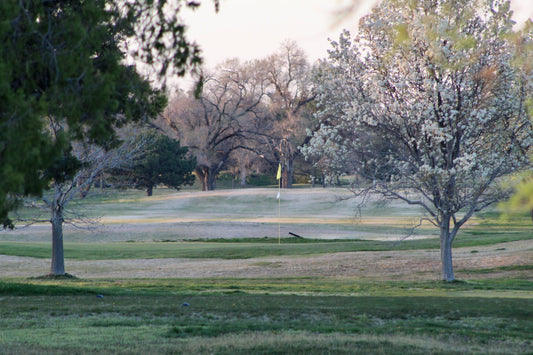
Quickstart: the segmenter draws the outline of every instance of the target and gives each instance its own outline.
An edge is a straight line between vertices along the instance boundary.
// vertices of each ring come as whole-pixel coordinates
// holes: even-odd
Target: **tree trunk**
[[[281,187],[287,189],[292,188],[294,171],[294,160],[292,159],[288,159],[286,163],[284,164],[284,168],[282,171],[282,177],[281,179],[282,183]]]
[[[147,196],[150,197],[153,195],[153,185],[149,185],[147,188]]]
[[[240,169],[240,187],[246,187],[247,170],[246,169],[244,166],[241,166]]]
[[[64,220],[63,215],[63,208],[58,206],[52,210],[52,215],[51,221],[52,227],[52,255],[50,275],[65,275],[64,257],[63,240],[63,224]]]
[[[215,169],[209,168],[208,173],[206,177],[207,183],[207,190],[210,191],[214,190],[216,189],[216,185],[217,175],[215,171]]]
[[[201,181],[202,185],[202,191],[208,191],[215,190],[216,186],[217,172],[215,168],[208,167],[202,166],[204,167],[197,167],[195,170],[197,176],[200,181]]]
[[[200,167],[196,167],[195,170],[196,175],[199,181],[201,182],[202,186],[202,191],[206,191],[207,187],[205,181],[205,176],[204,169]]]
[[[454,237],[450,230],[450,216],[444,216],[441,222],[440,231],[440,248],[441,256],[442,278],[445,281],[450,282],[455,280],[453,268],[452,255],[452,244]]]

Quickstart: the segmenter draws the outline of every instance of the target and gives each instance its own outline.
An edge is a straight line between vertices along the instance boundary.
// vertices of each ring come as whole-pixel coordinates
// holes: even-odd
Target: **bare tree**
[[[124,138],[119,147],[107,150],[101,146],[80,142],[71,143],[71,150],[65,153],[61,159],[57,160],[55,166],[51,167],[48,171],[52,179],[51,190],[42,198],[42,204],[37,201],[32,201],[31,206],[43,212],[32,218],[18,218],[18,221],[29,224],[49,221],[52,226],[52,253],[50,275],[65,275],[65,270],[63,246],[63,227],[65,223],[76,225],[90,225],[93,221],[78,210],[69,208],[69,204],[74,200],[84,197],[92,184],[107,170],[125,167],[141,154],[148,143],[151,135],[133,134],[134,128],[130,127],[121,130],[119,136]],[[41,214],[49,212],[49,219],[43,219]]]
[[[306,130],[311,124],[311,114],[309,105],[315,98],[311,77],[311,69],[303,50],[292,41],[286,41],[281,45],[279,50],[261,62],[269,84],[270,109],[273,122],[272,130],[269,134],[268,142],[270,153],[277,167],[278,161],[282,166],[282,174],[281,183],[283,188],[291,188],[294,176],[294,164],[296,159],[300,154],[298,147],[306,138]]]
[[[230,158],[233,153],[239,150],[252,150],[254,140],[260,131],[265,129],[265,104],[267,83],[264,77],[260,75],[254,70],[255,62],[240,63],[237,59],[232,59],[225,62],[218,66],[215,72],[209,75],[204,75],[203,90],[198,99],[191,94],[179,94],[170,101],[167,109],[158,122],[159,127],[165,131],[171,130],[179,140],[189,147],[190,151],[197,159],[196,175],[202,183],[202,190],[212,190],[216,188],[216,178]]]
[[[227,60],[217,67],[214,73],[204,75],[203,91],[197,100],[191,95],[179,94],[171,101],[158,126],[165,131],[172,130],[197,158],[196,174],[202,183],[203,190],[215,189],[216,177],[222,169],[227,168],[231,158],[239,167],[242,182],[246,177],[246,165],[237,158],[247,156],[247,160],[257,162],[256,157],[261,156],[262,162],[267,162],[277,169],[278,163],[282,163],[282,187],[291,187],[294,174],[294,163],[300,153],[297,147],[307,139],[306,130],[312,123],[310,104],[314,98],[311,77],[311,71],[304,52],[293,42],[284,42],[278,52],[264,59],[241,63],[237,59]],[[250,157],[243,151],[253,152]]]
[[[238,175],[239,187],[247,187],[247,180],[250,175],[263,173],[271,170],[272,164],[265,159],[264,155],[258,153],[263,149],[261,141],[255,141],[255,145],[251,146],[251,149],[241,149],[233,152],[227,164],[235,180]]]

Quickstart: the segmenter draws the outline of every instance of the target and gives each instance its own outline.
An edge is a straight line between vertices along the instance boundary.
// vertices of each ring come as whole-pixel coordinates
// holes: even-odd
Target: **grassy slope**
[[[305,231],[316,230],[315,236],[333,235],[342,231],[347,236],[350,232],[383,235],[404,235],[413,223],[419,213],[413,208],[406,209],[393,205],[387,206],[388,215],[383,219],[381,204],[375,203],[365,209],[365,220],[354,218],[355,211],[353,200],[338,200],[351,195],[345,190],[309,189],[298,189],[284,192],[281,204],[281,221],[278,217],[278,202],[275,189],[226,190],[210,192],[175,192],[164,189],[158,189],[154,197],[148,198],[139,192],[131,191],[118,193],[94,193],[88,199],[80,201],[80,210],[85,210],[87,215],[100,216],[105,224],[111,226],[136,223],[141,226],[151,224],[149,228],[139,228],[127,231],[128,236],[126,240],[145,241],[167,239],[179,239],[185,228],[181,227],[215,225],[206,237],[216,237],[216,231],[240,222],[253,227],[265,225],[269,228],[248,228],[248,237],[278,236],[278,221],[284,226],[297,228],[292,232]],[[49,224],[44,224],[40,230],[31,229],[16,231],[6,235],[6,238],[21,238],[25,241],[48,241],[50,233]],[[66,239],[80,241],[84,236],[80,231],[69,230],[65,235]],[[103,241],[112,240],[112,236],[99,235],[97,239]],[[24,210],[20,213],[27,217],[31,216],[32,210]],[[90,232],[85,234],[85,239],[96,239],[90,238]],[[73,204],[72,209],[79,210]],[[429,229],[424,227],[425,234]]]
[[[329,191],[321,189],[301,189],[285,193],[284,225],[297,225],[304,219],[308,228],[321,228],[325,224],[337,225],[353,223],[350,228],[361,233],[364,239],[365,233],[392,233],[397,236],[394,241],[352,240],[333,241],[291,238],[283,238],[281,246],[277,244],[277,238],[228,238],[220,240],[199,240],[195,242],[161,243],[139,239],[143,243],[120,242],[109,243],[103,236],[100,243],[90,242],[91,237],[82,237],[80,242],[69,242],[69,232],[66,232],[65,255],[67,259],[87,260],[149,258],[207,258],[240,259],[269,256],[322,254],[343,251],[368,251],[438,249],[439,245],[436,237],[418,240],[408,240],[398,243],[398,238],[407,233],[407,226],[401,226],[402,221],[408,224],[418,210],[394,205],[382,205],[381,201],[371,204],[363,212],[363,219],[354,220],[352,201],[335,201],[337,196],[346,195],[346,191]],[[277,233],[277,226],[271,222],[276,200],[271,196],[276,190],[262,189],[225,191],[209,193],[195,193],[191,192],[177,193],[164,189],[158,189],[155,198],[143,197],[142,192],[132,191],[121,193],[97,193],[84,203],[90,209],[112,218],[136,217],[135,221],[144,220],[152,221],[159,220],[165,221],[177,217],[188,219],[205,218],[217,219],[217,229],[224,229],[227,224],[247,218],[269,221]],[[508,222],[501,220],[492,212],[488,212],[485,218],[477,219],[475,223],[463,228],[453,247],[470,247],[496,244],[509,241],[533,239],[527,216]],[[0,240],[0,254],[44,258],[50,258],[51,248],[47,229],[43,233],[45,242],[34,241],[30,233],[20,230],[24,242]],[[434,233],[436,229],[425,226],[422,230],[424,234]],[[136,232],[134,228],[123,232],[128,235]],[[152,233],[158,234],[156,225]],[[370,216],[380,216],[377,220]],[[158,240],[168,240],[162,236]]]

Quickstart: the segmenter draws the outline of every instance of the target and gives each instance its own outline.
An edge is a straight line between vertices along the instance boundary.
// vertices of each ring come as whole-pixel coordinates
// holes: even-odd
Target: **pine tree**
[[[20,196],[40,194],[49,184],[51,176],[43,172],[58,159],[65,156],[71,140],[83,140],[110,147],[115,141],[114,129],[128,122],[148,119],[163,109],[166,103],[163,91],[154,89],[147,80],[138,74],[134,66],[127,66],[126,62],[144,63],[152,72],[152,77],[164,83],[165,74],[182,75],[200,64],[199,48],[187,41],[184,26],[177,15],[182,6],[197,7],[198,2],[156,0],[152,1],[68,0],[1,0],[0,8],[0,219],[4,226],[14,226],[7,213],[16,206]]]
[[[180,142],[164,135],[159,135],[147,149],[146,153],[138,159],[131,170],[126,174],[133,183],[136,188],[146,188],[147,192],[147,196],[152,196],[153,188],[160,184],[179,190],[182,185],[193,185],[195,177],[192,173],[196,166],[196,158],[188,156],[188,147],[180,147]]]

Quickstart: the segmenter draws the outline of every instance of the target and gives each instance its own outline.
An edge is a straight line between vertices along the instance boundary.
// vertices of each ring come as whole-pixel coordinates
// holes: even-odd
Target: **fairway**
[[[80,207],[86,214],[102,217],[95,230],[77,229],[66,225],[64,238],[67,271],[80,277],[244,277],[261,277],[270,276],[293,277],[326,276],[390,279],[398,278],[438,280],[440,261],[438,231],[431,225],[422,225],[411,238],[403,240],[413,225],[422,215],[420,210],[397,202],[385,203],[377,199],[373,200],[356,216],[356,205],[347,189],[300,188],[282,191],[280,219],[276,194],[278,189],[255,188],[204,192],[157,189],[154,197],[145,197],[142,191],[109,192],[93,191]],[[531,265],[531,234],[526,219],[507,223],[478,218],[462,230],[455,243],[454,258],[459,277],[473,272],[482,275],[480,271],[500,268],[509,275],[522,271],[504,268]],[[0,233],[0,256],[3,275],[16,277],[35,276],[46,273],[51,252],[49,223]],[[304,239],[291,237],[289,231],[304,237]]]
[[[419,209],[373,201],[356,217],[354,202],[345,198],[350,194],[344,190],[302,188],[282,192],[282,219],[278,219],[276,189],[250,189],[207,192],[176,192],[159,188],[153,198],[144,197],[141,192],[93,193],[84,206],[88,214],[102,217],[97,230],[65,229],[66,270],[77,278],[52,280],[38,277],[48,272],[50,260],[50,226],[45,224],[0,233],[0,355],[23,352],[31,354],[112,353],[260,354],[327,353],[352,354],[525,354],[533,352],[533,237],[527,216],[511,221],[499,220],[492,211],[464,228],[454,244],[454,264],[459,282],[441,283],[439,246],[436,229],[424,224],[413,237],[402,240],[420,215]],[[289,236],[289,231],[305,237]]]
[[[322,354],[527,354],[533,352],[533,283],[510,280],[506,282],[483,281],[446,284],[439,282],[376,282],[353,279],[315,278],[284,278],[250,279],[215,278],[207,279],[64,280],[0,280],[1,318],[0,353],[59,354],[135,354],[160,353],[209,354]]]
[[[347,189],[302,188],[282,191],[280,207],[276,198],[277,190],[265,188],[200,192],[177,192],[165,189],[156,189],[154,197],[146,197],[140,190],[116,194],[95,193],[78,208],[87,215],[101,218],[95,230],[87,231],[67,227],[66,241],[102,242],[117,241],[152,241],[209,238],[251,238],[278,237],[278,227],[280,223],[282,237],[288,237],[290,231],[306,238],[398,240],[407,234],[410,228],[417,223],[422,211],[415,208],[407,208],[397,203],[387,204],[387,215],[383,216],[381,211],[384,204],[381,200],[370,203],[361,216],[357,217],[356,205]],[[45,223],[20,230],[1,234],[2,240],[48,241],[50,225]],[[425,226],[417,232],[417,237],[436,237],[436,230]]]
[[[0,223],[0,355],[533,355],[533,0],[349,0],[345,1],[107,0],[0,0]]]

